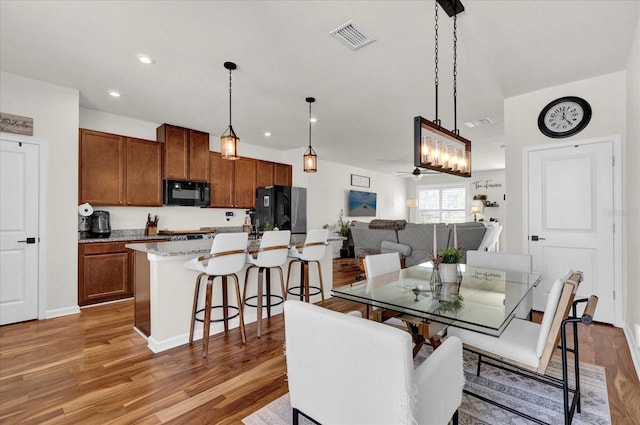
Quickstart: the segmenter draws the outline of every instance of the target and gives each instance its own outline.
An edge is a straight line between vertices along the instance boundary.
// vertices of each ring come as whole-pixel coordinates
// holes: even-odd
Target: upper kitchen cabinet
[[[292,166],[287,164],[283,164],[260,160],[256,160],[256,187],[266,187],[272,185],[292,186]]]
[[[256,160],[256,187],[264,187],[269,186],[274,184],[275,167],[275,163],[267,161],[260,160]]]
[[[79,203],[87,202],[94,205],[117,206],[162,206],[161,168],[162,162],[161,145],[153,141],[131,138],[113,134],[83,129],[80,129],[80,157],[79,172],[80,196]]]
[[[274,163],[274,185],[292,186],[292,165],[286,164]]]
[[[164,124],[157,128],[157,141],[163,144],[164,150],[164,179],[172,179],[198,181],[207,182],[209,177],[209,134],[198,131],[170,125]]]
[[[80,129],[79,166],[80,203],[88,202],[94,205],[125,205],[124,183],[125,179],[125,142],[122,136],[88,130]]]
[[[209,180],[211,188],[210,206],[215,207],[238,208],[255,208],[256,173],[256,160],[249,158],[240,158],[236,160],[224,160],[219,152],[210,152],[209,156],[210,160],[210,178]]]
[[[156,142],[132,138],[126,138],[126,174],[125,185],[126,205],[135,206],[162,206],[162,145]]]

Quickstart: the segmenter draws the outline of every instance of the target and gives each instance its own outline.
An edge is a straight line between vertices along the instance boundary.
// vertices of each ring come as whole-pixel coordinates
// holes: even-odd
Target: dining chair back
[[[399,253],[393,252],[394,253],[389,253],[369,255],[365,256],[364,261],[366,278],[368,279],[401,270],[401,266]]]
[[[457,410],[461,403],[464,380],[461,341],[456,337],[449,338],[414,370],[411,336],[406,332],[372,321],[348,315],[299,301],[289,300],[285,302],[285,331],[287,376],[294,423],[297,424],[299,414],[313,419],[318,424],[447,424],[451,418],[457,423]]]
[[[532,272],[532,255],[497,252],[492,252],[477,250],[467,250],[466,265],[484,268],[493,268],[507,271],[522,272]],[[531,318],[532,307],[533,303],[533,290],[531,290],[519,304],[516,312],[515,317],[520,318]],[[506,307],[510,308],[509,302],[511,294],[505,294],[505,299]]]

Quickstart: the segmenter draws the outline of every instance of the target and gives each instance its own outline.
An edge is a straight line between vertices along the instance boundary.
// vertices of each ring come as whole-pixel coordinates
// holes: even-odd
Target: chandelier
[[[465,10],[460,0],[436,0],[435,7],[435,120],[430,121],[420,116],[414,117],[414,166],[463,177],[471,177],[471,141],[460,136],[457,126],[457,14]],[[449,16],[453,16],[454,21],[453,40],[453,95],[454,117],[454,130],[449,130],[443,127],[438,116],[438,37],[438,5],[442,6]]]

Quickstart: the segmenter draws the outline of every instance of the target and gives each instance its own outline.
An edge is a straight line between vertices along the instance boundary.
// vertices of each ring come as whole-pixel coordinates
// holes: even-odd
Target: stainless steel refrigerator
[[[292,235],[299,234],[306,234],[307,229],[306,216],[306,188],[273,185],[256,189],[256,211],[253,217],[253,222],[254,228],[261,232],[265,230],[265,225],[279,228],[281,230],[290,230]]]

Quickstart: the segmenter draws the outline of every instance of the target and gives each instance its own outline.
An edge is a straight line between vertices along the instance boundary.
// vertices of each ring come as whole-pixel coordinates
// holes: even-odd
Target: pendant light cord
[[[309,148],[311,149],[311,113],[311,108],[312,102],[309,102]]]
[[[231,129],[232,119],[231,107],[232,105],[232,71],[233,70],[229,69],[229,126]]]

